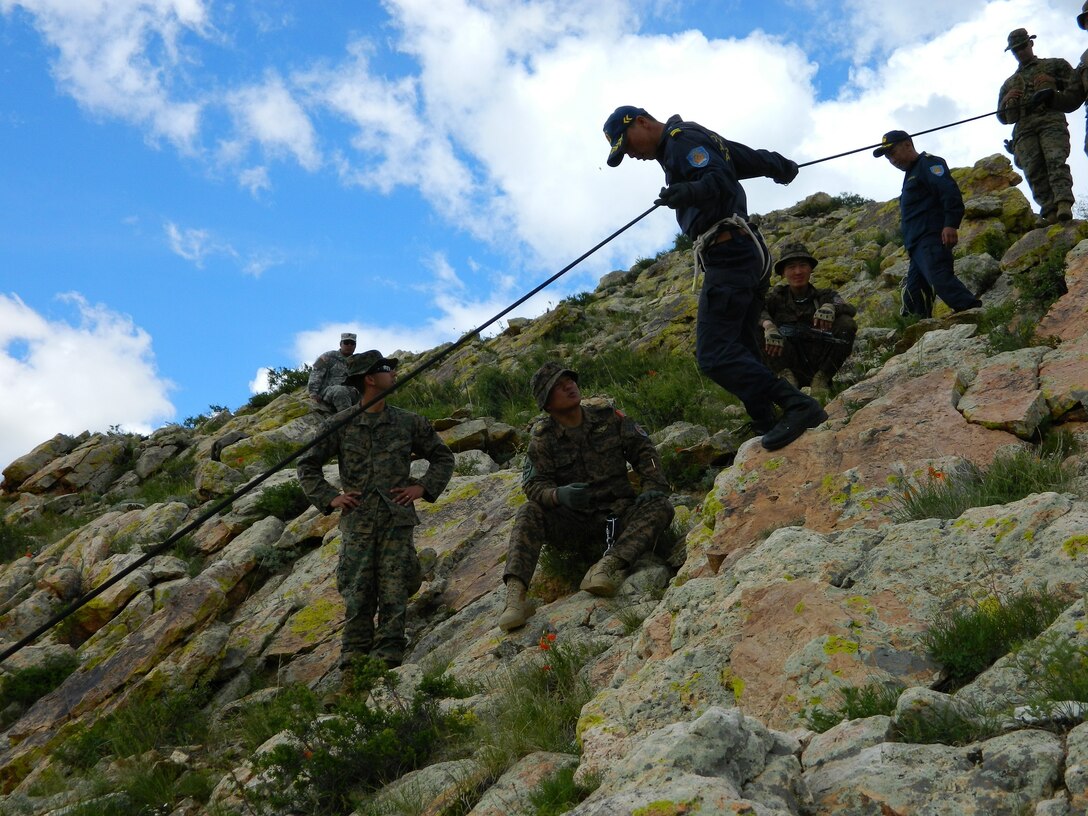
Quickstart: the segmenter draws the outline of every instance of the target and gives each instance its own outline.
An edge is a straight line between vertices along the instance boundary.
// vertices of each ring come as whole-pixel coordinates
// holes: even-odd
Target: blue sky
[[[522,2],[518,0],[314,0],[308,4],[275,0],[0,0],[0,467],[56,433],[121,427],[143,433],[222,403],[235,409],[264,384],[262,368],[297,365],[336,345],[340,330],[359,331],[361,348],[422,350],[459,337],[649,206],[662,182],[655,164],[631,162],[607,169],[602,120],[618,104],[641,104],[661,119],[677,112],[752,146],[772,148],[802,162],[875,142],[893,126],[915,131],[995,109],[998,86],[1016,65],[1004,49],[1007,31],[1022,25],[1038,35],[1036,53],[1077,61],[1088,37],[1074,25],[1075,3],[1040,0],[875,4],[852,0]],[[787,188],[760,179],[746,184],[752,212],[787,206],[815,191],[854,192],[882,200],[896,196],[902,176],[867,153],[808,168]],[[659,210],[517,312],[527,316],[672,243],[676,222]],[[1008,129],[991,119],[920,138],[919,146],[962,166],[1000,150]],[[1084,190],[1083,116],[1071,115],[1075,189]]]

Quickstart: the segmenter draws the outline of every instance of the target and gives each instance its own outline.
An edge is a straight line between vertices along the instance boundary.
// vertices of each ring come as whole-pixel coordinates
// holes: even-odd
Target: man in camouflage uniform
[[[1067,163],[1070,150],[1069,132],[1065,116],[1055,98],[1074,85],[1073,69],[1066,60],[1058,58],[1039,58],[1034,55],[1032,41],[1036,37],[1020,27],[1009,34],[1007,50],[1011,50],[1019,63],[1017,71],[1003,83],[1000,91],[997,117],[1003,124],[1013,124],[1012,148],[1017,166],[1023,170],[1034,197],[1041,209],[1041,216],[1049,223],[1071,220],[1073,200],[1071,173]]]
[[[425,418],[386,404],[381,395],[395,384],[397,360],[384,358],[376,349],[354,356],[347,381],[360,381],[363,403],[378,399],[299,458],[297,470],[299,480],[310,502],[325,514],[340,509],[341,548],[336,583],[345,602],[346,614],[342,635],[340,664],[346,681],[353,658],[371,653],[392,667],[400,664],[406,644],[405,629],[407,600],[420,584],[420,567],[412,540],[413,527],[420,523],[413,504],[419,497],[434,502],[451,479],[455,458]],[[342,491],[323,478],[322,466],[336,455]],[[428,460],[430,466],[420,479],[409,477],[412,456]],[[339,415],[327,421],[332,424],[345,418]],[[374,623],[375,611],[379,617],[376,631]]]
[[[539,408],[548,414],[533,426],[521,483],[528,501],[518,509],[510,539],[504,575],[507,590],[506,605],[498,623],[505,632],[522,626],[530,614],[525,595],[535,570],[542,545],[561,548],[577,548],[604,553],[585,575],[579,588],[599,596],[614,596],[625,576],[624,571],[642,554],[649,551],[675,515],[667,496],[672,493],[653,445],[639,425],[611,406],[582,404],[576,373],[553,361],[543,365],[531,378],[530,386]],[[628,477],[628,462],[641,480],[640,491],[634,490]]]
[[[341,333],[340,348],[322,353],[312,366],[307,385],[307,391],[319,410],[325,412],[345,410],[359,401],[359,391],[345,383],[348,376],[348,362],[356,347],[356,335],[352,333]]]
[[[1044,89],[1036,93],[1034,98],[1037,102],[1044,103],[1049,101],[1052,107],[1065,113],[1073,113],[1088,100],[1088,49],[1082,55],[1078,65],[1074,71],[1073,81],[1062,91]],[[1082,11],[1076,18],[1079,27],[1083,30],[1088,30],[1088,0],[1082,4]],[[1088,130],[1086,130],[1084,150],[1088,155]]]
[[[773,288],[767,296],[761,316],[761,324],[765,332],[765,350],[771,370],[797,387],[811,385],[813,394],[829,392],[833,377],[851,352],[857,328],[854,318],[857,309],[844,301],[835,290],[815,288],[809,281],[817,261],[802,243],[790,243],[783,247],[774,268],[786,282]],[[829,337],[809,336],[784,337],[779,330],[780,325],[827,333]],[[831,340],[846,341],[837,344]]]

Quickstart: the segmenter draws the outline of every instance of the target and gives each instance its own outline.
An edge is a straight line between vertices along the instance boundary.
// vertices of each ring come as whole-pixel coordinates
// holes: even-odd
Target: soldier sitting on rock
[[[641,427],[610,405],[593,406],[582,403],[577,374],[555,361],[544,364],[531,378],[530,386],[539,407],[548,414],[533,426],[521,485],[528,500],[517,511],[505,565],[506,605],[497,624],[506,632],[522,626],[530,615],[526,595],[543,544],[562,550],[603,554],[582,579],[580,588],[595,595],[612,596],[617,592],[631,563],[651,548],[675,515],[668,498],[671,491],[655,448]],[[636,491],[628,477],[628,462],[640,479],[640,491]]]
[[[817,261],[801,243],[790,243],[783,247],[774,268],[786,281],[769,291],[761,317],[761,324],[765,332],[765,351],[771,370],[795,387],[811,386],[813,392],[829,393],[833,378],[851,352],[857,328],[854,318],[857,309],[843,300],[835,290],[816,288],[809,282]]]
[[[347,384],[349,360],[356,350],[357,338],[355,334],[346,332],[341,334],[340,348],[321,353],[313,365],[307,382],[307,391],[317,410],[323,413],[338,412],[346,409],[357,403],[360,397],[358,389]]]

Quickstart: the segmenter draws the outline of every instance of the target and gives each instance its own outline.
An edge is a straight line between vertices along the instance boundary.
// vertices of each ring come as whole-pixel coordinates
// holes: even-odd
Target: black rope
[[[0,653],[0,663],[16,653],[90,601],[98,596],[211,518],[234,501],[252,490],[282,468],[347,424],[357,415],[444,360],[491,325],[557,280],[581,262],[657,209],[661,205],[655,204],[611,234],[573,261],[488,320],[462,337],[444,350],[425,360],[410,372],[372,399],[355,406],[330,423],[308,443],[287,456],[177,531],[164,541],[144,553],[141,557],[94,589],[82,595],[47,621]],[[805,167],[879,147],[879,143],[799,164],[798,168]],[[925,130],[910,135],[921,135],[991,116],[1000,111],[994,111]]]
[[[252,490],[282,468],[347,424],[359,414],[448,357],[501,318],[553,283],[581,262],[661,206],[655,204],[601,241],[563,268],[482,324],[469,332],[445,349],[425,360],[402,378],[368,401],[363,402],[340,414],[309,442],[284,458],[255,478],[176,531],[164,541],[147,551],[135,561],[92,590],[82,595],[58,613],[0,653],[0,663],[33,642],[44,633],[143,565],[169,548],[181,538],[194,530],[239,498]]]
[[[992,116],[1000,112],[1000,110],[991,112],[971,117],[925,130],[922,130],[912,134],[907,134],[912,137],[937,131]],[[867,150],[872,150],[881,146],[882,143],[877,143],[872,145],[866,146],[818,159],[799,164],[797,168],[802,168],[834,159],[843,157]]]

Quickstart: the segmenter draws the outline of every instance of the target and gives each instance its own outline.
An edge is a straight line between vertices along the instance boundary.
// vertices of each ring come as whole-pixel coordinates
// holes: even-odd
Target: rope
[[[351,408],[329,424],[309,442],[284,458],[255,478],[176,531],[164,541],[148,550],[139,558],[94,589],[80,596],[61,611],[0,653],[0,663],[12,656],[90,601],[97,597],[155,557],[167,550],[181,538],[194,530],[239,498],[252,490],[282,468],[346,425],[359,414],[444,360],[498,320],[550,285],[591,255],[650,214],[660,206],[655,204],[601,241],[570,263],[479,326],[465,334],[450,346],[426,359],[410,372],[376,396]]]
[[[369,400],[353,407],[340,418],[330,423],[308,443],[298,449],[182,527],[161,543],[146,551],[141,557],[94,589],[82,595],[47,621],[0,653],[0,663],[12,656],[90,601],[97,597],[155,557],[167,550],[181,538],[191,532],[242,496],[251,491],[285,466],[349,423],[356,416],[426,371],[437,365],[504,316],[550,285],[591,255],[656,210],[660,205],[654,205],[612,233],[566,266],[485,322],[464,335],[449,347],[425,360],[389,388]],[[805,167],[879,147],[878,143],[800,164],[798,168]],[[994,111],[925,130],[910,135],[922,135],[991,116],[999,111]]]

